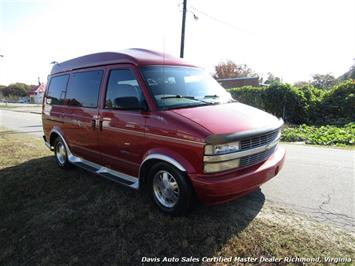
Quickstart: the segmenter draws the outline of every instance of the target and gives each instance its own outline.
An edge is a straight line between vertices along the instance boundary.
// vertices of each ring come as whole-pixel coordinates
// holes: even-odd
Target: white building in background
[[[45,90],[45,84],[41,83],[38,85],[32,85],[30,90],[29,93],[30,103],[40,104],[42,103]]]

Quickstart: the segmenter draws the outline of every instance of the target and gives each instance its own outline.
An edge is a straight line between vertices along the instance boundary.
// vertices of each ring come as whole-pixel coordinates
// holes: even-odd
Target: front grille
[[[240,167],[245,167],[250,166],[256,164],[265,160],[273,154],[276,148],[276,146],[273,147],[260,153],[259,153],[247,156],[240,158]]]
[[[272,131],[261,135],[246,139],[241,140],[240,143],[241,150],[247,150],[255,148],[266,145],[266,144],[270,143],[276,139],[279,133],[279,129]]]

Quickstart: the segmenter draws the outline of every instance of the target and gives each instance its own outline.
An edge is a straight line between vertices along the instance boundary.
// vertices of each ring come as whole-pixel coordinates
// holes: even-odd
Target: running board
[[[139,189],[139,179],[135,177],[110,169],[89,161],[83,159],[70,154],[70,156],[68,156],[69,161],[74,165],[79,167],[90,172],[97,174],[106,178],[110,180],[135,189]]]

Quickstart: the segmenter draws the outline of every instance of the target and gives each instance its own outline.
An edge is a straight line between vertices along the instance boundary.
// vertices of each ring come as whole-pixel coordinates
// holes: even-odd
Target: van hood
[[[275,116],[256,108],[240,103],[226,103],[228,104],[211,105],[192,108],[189,108],[170,110],[193,121],[205,128],[213,134],[229,134],[237,132],[247,131],[270,127],[278,122],[278,120]]]

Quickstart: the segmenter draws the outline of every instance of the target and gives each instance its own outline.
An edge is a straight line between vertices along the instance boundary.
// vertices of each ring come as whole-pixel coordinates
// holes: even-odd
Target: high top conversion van
[[[213,78],[200,68],[168,55],[141,49],[128,49],[118,53],[111,52],[92,54],[55,64],[49,76],[43,103],[42,117],[45,143],[54,153],[57,164],[63,169],[75,165],[134,189],[144,189],[150,193],[157,206],[164,212],[176,215],[186,213],[194,196],[206,204],[219,204],[236,198],[255,190],[266,181],[277,175],[283,164],[285,152],[278,144],[280,137],[283,121],[265,112],[235,101]]]

